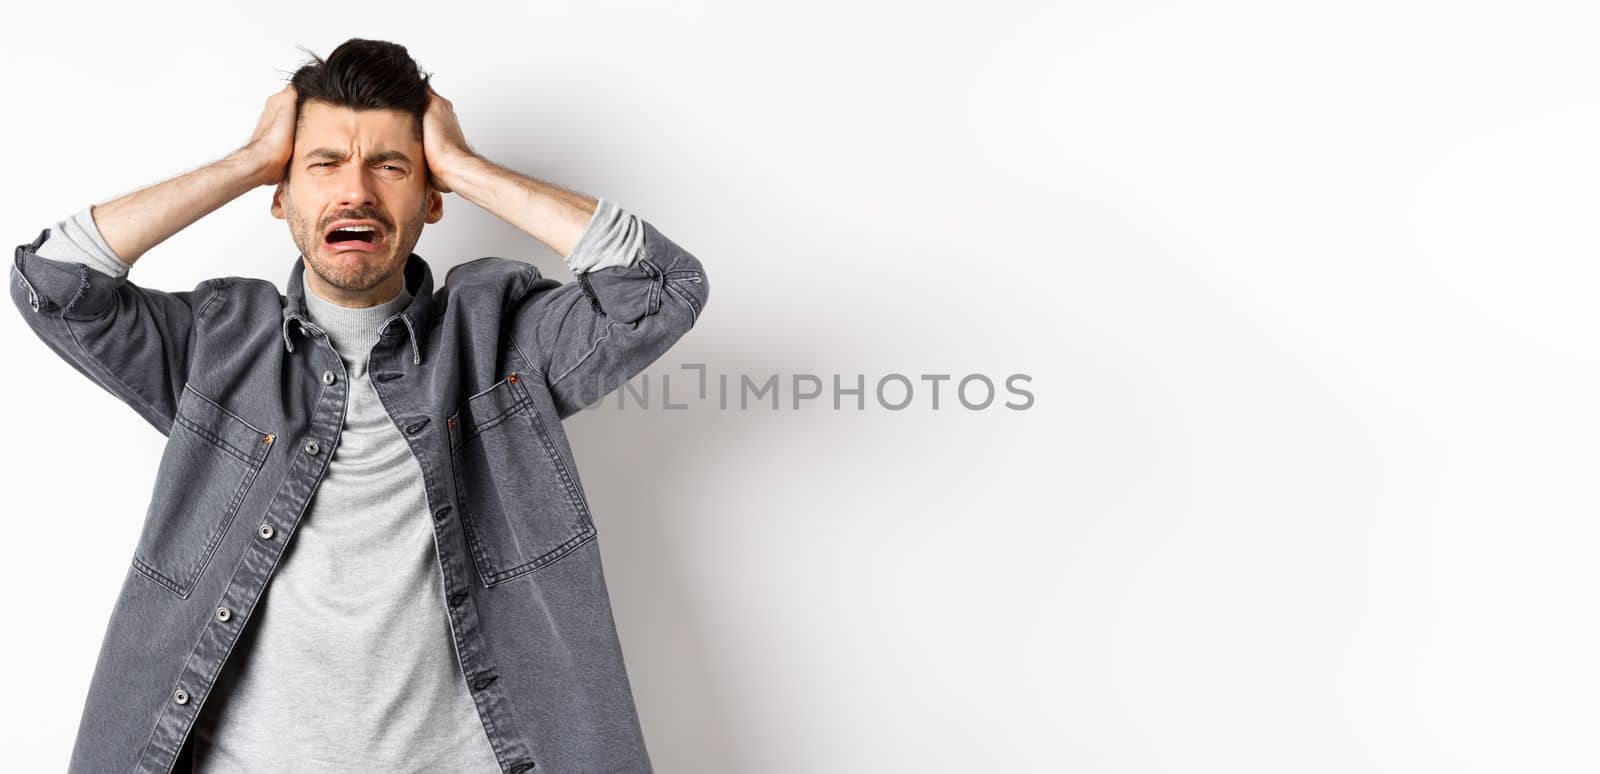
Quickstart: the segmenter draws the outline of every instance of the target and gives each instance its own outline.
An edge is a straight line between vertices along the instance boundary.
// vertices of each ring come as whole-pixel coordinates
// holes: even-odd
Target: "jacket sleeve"
[[[17,246],[11,273],[11,298],[34,333],[64,361],[127,404],[165,436],[169,433],[189,370],[194,348],[196,311],[216,295],[215,281],[209,279],[190,291],[168,292],[141,287],[128,280],[126,272],[106,274],[90,256],[69,252],[71,241],[56,242],[49,251],[58,258],[40,257],[39,250],[46,242],[65,239],[47,227],[30,243]]]
[[[540,372],[549,389],[559,416],[564,419],[597,401],[654,362],[696,323],[709,298],[709,287],[703,267],[696,258],[659,232],[652,224],[603,201],[569,260],[577,280],[564,284],[541,275],[531,263],[525,267],[534,277],[514,308],[511,339]]]

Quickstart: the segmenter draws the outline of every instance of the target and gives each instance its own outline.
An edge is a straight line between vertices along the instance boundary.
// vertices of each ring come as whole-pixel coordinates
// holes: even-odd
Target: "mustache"
[[[334,223],[344,220],[372,220],[387,230],[393,230],[393,226],[387,219],[376,213],[353,211],[351,212],[337,214],[329,218],[321,224],[320,228],[324,231]]]

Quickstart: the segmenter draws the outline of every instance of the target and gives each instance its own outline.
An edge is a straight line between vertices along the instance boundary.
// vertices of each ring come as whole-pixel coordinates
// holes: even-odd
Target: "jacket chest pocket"
[[[210,561],[265,460],[272,442],[272,437],[185,384],[160,464],[155,487],[133,562],[142,574],[182,597],[187,597]]]
[[[469,545],[484,585],[491,586],[555,562],[597,534],[581,491],[518,375],[514,373],[470,398],[447,420],[457,496]]]

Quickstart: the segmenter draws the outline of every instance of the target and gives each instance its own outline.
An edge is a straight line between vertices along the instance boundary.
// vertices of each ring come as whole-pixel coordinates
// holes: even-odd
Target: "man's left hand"
[[[454,175],[457,165],[476,155],[467,143],[451,102],[435,92],[430,84],[428,88],[430,99],[423,118],[423,139],[424,153],[432,184],[435,189],[443,193],[452,192]]]

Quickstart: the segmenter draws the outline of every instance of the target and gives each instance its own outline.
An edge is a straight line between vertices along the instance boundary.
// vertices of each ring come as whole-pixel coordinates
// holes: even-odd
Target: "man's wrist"
[[[274,180],[274,176],[284,171],[272,169],[273,163],[251,146],[247,145],[235,150],[222,159],[220,163],[234,168],[243,177],[251,182],[253,186],[269,185]]]
[[[437,173],[438,182],[460,195],[459,187],[463,181],[463,177],[471,174],[472,170],[489,164],[488,160],[471,152],[457,152],[429,162],[430,173]]]

